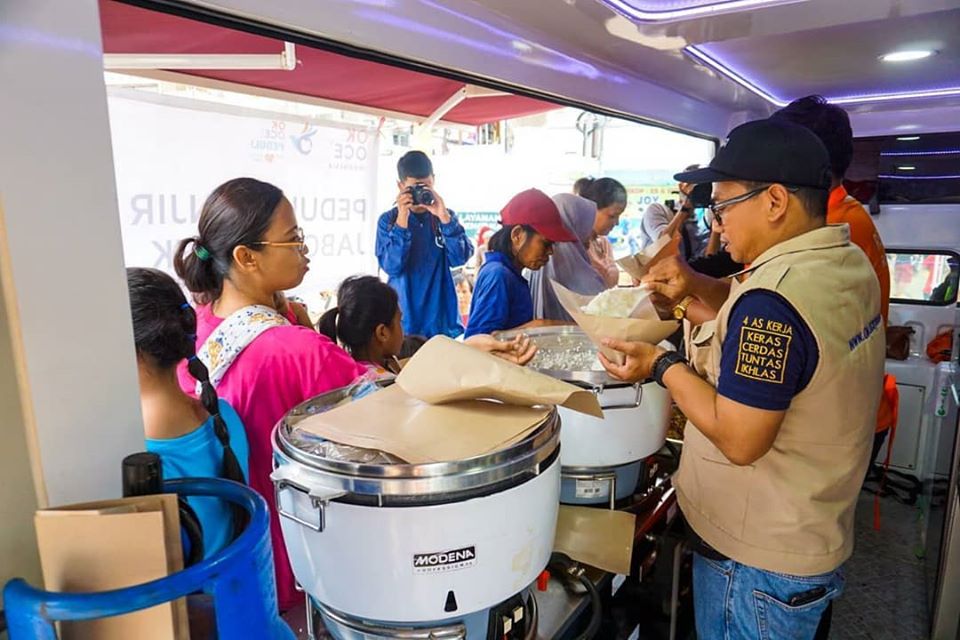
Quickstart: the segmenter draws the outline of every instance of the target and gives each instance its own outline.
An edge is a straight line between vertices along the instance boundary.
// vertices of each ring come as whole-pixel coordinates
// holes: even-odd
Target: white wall
[[[933,205],[881,205],[880,214],[872,218],[886,247],[915,248],[947,248],[960,252],[960,205],[947,204]]]
[[[120,461],[124,455],[144,448],[116,198],[103,74],[97,0],[3,0],[0,36],[0,199],[5,216],[5,227],[0,227],[0,267],[7,295],[5,313],[11,324],[13,355],[1,353],[0,369],[15,370],[35,479],[22,478],[18,490],[30,493],[35,483],[40,506],[120,495]]]

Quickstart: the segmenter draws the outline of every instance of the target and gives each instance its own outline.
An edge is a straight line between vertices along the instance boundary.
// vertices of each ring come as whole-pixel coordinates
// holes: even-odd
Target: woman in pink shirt
[[[197,302],[197,355],[207,366],[218,395],[232,404],[245,426],[249,442],[249,482],[267,501],[272,511],[271,530],[280,610],[287,610],[299,602],[293,579],[277,516],[273,486],[269,476],[272,470],[271,430],[285,413],[301,402],[326,391],[348,384],[364,373],[364,368],[325,336],[298,324],[292,313],[282,314],[275,309],[275,294],[298,286],[309,268],[303,234],[290,203],[276,186],[249,178],[237,178],[220,185],[208,197],[201,212],[197,236],[181,241],[175,259],[175,268]],[[189,376],[181,376],[181,386],[193,392],[195,383]]]

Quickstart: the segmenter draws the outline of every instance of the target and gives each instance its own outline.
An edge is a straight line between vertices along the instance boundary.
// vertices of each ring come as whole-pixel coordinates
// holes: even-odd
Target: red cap
[[[529,225],[548,240],[555,242],[577,242],[576,236],[564,225],[557,207],[553,200],[540,190],[534,189],[529,189],[515,195],[500,212],[502,224],[507,225]]]

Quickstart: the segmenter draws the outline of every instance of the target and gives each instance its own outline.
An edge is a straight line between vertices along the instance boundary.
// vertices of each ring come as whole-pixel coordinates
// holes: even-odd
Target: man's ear
[[[769,204],[766,216],[769,222],[780,222],[786,214],[788,208],[790,192],[782,185],[778,184],[774,184],[766,191],[767,201]]]

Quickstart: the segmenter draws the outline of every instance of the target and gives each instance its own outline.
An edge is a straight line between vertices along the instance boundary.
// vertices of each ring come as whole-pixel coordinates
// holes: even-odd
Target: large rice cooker
[[[426,464],[406,464],[382,452],[339,445],[297,427],[304,418],[361,397],[364,386],[353,386],[330,392],[303,403],[288,413],[273,431],[276,496],[282,531],[294,574],[321,613],[328,629],[336,638],[486,638],[492,621],[491,637],[518,639],[534,637],[536,626],[536,605],[530,586],[547,564],[552,550],[558,509],[559,477],[559,420],[553,408],[525,439],[496,452],[472,459]]]
[[[592,504],[607,503],[613,509],[615,501],[631,496],[638,484],[645,459],[660,450],[665,443],[670,414],[671,399],[668,391],[651,380],[635,384],[626,383],[610,377],[599,363],[597,348],[581,329],[575,326],[554,326],[498,333],[498,339],[511,339],[522,332],[537,344],[538,352],[529,366],[551,376],[590,390],[596,394],[605,416],[600,419],[560,407],[559,411],[562,423],[561,476],[561,502],[568,504]]]

